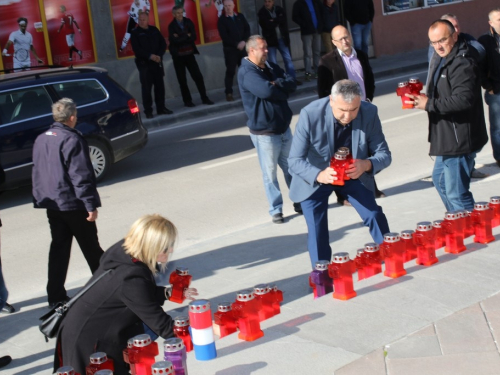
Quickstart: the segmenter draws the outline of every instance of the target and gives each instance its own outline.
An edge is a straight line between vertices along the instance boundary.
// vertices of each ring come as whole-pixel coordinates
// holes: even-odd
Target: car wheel
[[[92,139],[88,139],[89,151],[91,161],[96,177],[97,181],[101,181],[108,170],[111,163],[111,159],[110,154],[106,146],[101,142]]]

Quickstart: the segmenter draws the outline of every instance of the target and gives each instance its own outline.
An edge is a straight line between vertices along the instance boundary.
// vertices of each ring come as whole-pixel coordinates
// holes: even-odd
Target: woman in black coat
[[[116,374],[128,374],[128,365],[124,362],[122,352],[127,344],[127,340],[144,332],[144,324],[161,337],[168,338],[173,336],[173,320],[161,307],[168,296],[166,288],[156,286],[154,278],[157,262],[165,269],[168,257],[172,251],[177,233],[176,227],[168,220],[156,214],[143,216],[134,223],[124,240],[114,245],[103,254],[99,267],[90,280],[89,283],[108,270],[112,270],[75,302],[65,317],[58,334],[54,362],[54,371],[61,366],[72,366],[77,373],[84,374],[90,355],[96,352],[105,352],[114,362]],[[195,288],[188,288],[185,293],[186,298],[190,299],[197,294]]]

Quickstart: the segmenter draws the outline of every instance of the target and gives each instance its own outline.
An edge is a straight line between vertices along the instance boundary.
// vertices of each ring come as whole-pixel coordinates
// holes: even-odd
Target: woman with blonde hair
[[[122,352],[130,338],[145,332],[145,325],[162,338],[173,337],[173,320],[161,307],[169,297],[169,288],[156,286],[154,279],[158,263],[164,271],[176,240],[177,230],[173,223],[158,214],[141,216],[132,226],[124,240],[114,245],[103,254],[99,267],[88,283],[90,283],[106,271],[111,270],[79,299],[75,303],[68,312],[58,334],[54,362],[54,370],[61,366],[72,366],[77,373],[85,373],[85,367],[88,363],[90,355],[96,352],[105,352],[114,362],[116,374],[128,374],[128,365],[124,362]],[[185,298],[193,300],[197,293],[196,289],[188,288],[185,292]]]

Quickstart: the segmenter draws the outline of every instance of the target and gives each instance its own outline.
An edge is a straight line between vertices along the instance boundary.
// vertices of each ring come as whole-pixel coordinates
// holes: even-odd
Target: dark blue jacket
[[[236,49],[238,44],[242,41],[246,42],[250,35],[250,27],[245,17],[240,13],[235,12],[233,17],[227,17],[224,13],[219,17],[218,22],[218,29],[224,48],[232,48]]]
[[[282,69],[276,64],[270,62],[266,62],[267,66],[270,70],[271,77],[266,74],[265,70],[252,63],[248,58],[244,58],[238,72],[238,84],[244,108],[248,118],[247,124],[252,134],[282,134],[288,130],[292,117],[292,113],[287,101],[289,93],[295,91],[296,87],[295,80],[290,76],[286,75]]]
[[[60,211],[82,210],[92,212],[102,205],[96,187],[96,180],[93,168],[90,160],[88,144],[78,131],[56,121],[48,130],[37,137],[33,149],[33,170],[32,174],[33,190],[32,190],[35,208],[43,208]]]

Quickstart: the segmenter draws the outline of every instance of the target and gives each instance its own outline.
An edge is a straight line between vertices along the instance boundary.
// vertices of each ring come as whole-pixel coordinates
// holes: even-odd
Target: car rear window
[[[0,92],[0,125],[11,123],[47,115],[51,113],[52,100],[42,85],[37,87],[31,87],[15,90]]]
[[[79,106],[93,103],[107,99],[108,95],[106,91],[97,80],[81,80],[77,81],[71,81],[55,83],[51,85],[60,96],[70,98]]]

